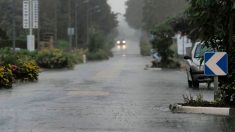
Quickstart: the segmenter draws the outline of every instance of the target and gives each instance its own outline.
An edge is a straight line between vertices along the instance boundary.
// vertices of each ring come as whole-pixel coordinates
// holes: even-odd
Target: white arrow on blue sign
[[[228,54],[225,52],[206,52],[204,56],[205,63],[204,74],[207,76],[224,76],[228,74]]]

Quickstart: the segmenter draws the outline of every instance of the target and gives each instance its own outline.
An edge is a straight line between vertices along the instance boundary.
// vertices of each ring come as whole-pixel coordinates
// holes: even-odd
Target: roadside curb
[[[45,68],[40,68],[39,71],[39,73],[47,72],[56,71],[66,71],[73,70],[73,68],[69,69],[71,68],[59,68],[55,69],[57,68],[53,69]]]
[[[161,68],[148,68],[148,70],[155,71],[161,71],[163,69]]]
[[[227,116],[235,116],[235,108],[230,108],[214,107],[198,107],[188,106],[184,106],[177,104],[173,104],[175,105],[170,105],[169,108],[173,113],[183,113],[200,114],[216,115]]]
[[[152,68],[148,66],[147,66],[143,69],[145,70],[158,71],[162,71],[162,68],[158,67],[160,68]]]

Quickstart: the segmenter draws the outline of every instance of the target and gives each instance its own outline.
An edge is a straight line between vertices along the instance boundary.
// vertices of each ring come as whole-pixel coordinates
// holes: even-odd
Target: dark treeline
[[[126,3],[126,4],[128,8],[127,8],[125,16],[126,16],[126,19],[129,25],[134,28],[137,29],[141,28],[143,24],[142,25],[143,12],[143,8],[144,0],[128,0]]]
[[[134,27],[135,28],[141,28],[148,31],[152,29],[153,27],[162,23],[168,18],[170,17],[174,17],[181,13],[183,13],[186,7],[186,1],[184,0],[128,0],[127,5],[128,6],[126,14],[127,20],[130,26]]]
[[[77,40],[79,47],[84,47],[87,40],[87,33],[95,30],[100,32],[105,35],[110,34],[117,25],[116,16],[111,10],[109,5],[107,4],[107,0],[40,0],[40,30],[35,30],[34,31],[36,35],[40,31],[41,35],[48,33],[53,34],[55,40],[68,40],[67,29],[69,27],[77,27]],[[22,28],[22,0],[0,0],[0,13],[1,11],[0,20],[0,28],[4,33],[0,33],[7,35],[10,40],[12,36],[13,23],[13,19],[17,20],[16,21],[16,33],[17,39],[26,39],[26,34],[27,36],[28,31]],[[16,11],[15,16],[13,8]]]

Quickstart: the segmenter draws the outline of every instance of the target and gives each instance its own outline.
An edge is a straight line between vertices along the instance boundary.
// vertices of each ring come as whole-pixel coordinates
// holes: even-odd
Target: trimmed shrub
[[[43,49],[43,50],[38,52],[38,56],[37,61],[38,65],[43,68],[63,68],[67,66],[67,58],[65,54],[62,50],[56,49]]]
[[[195,98],[191,95],[187,96],[189,95],[183,95],[184,103],[180,104],[184,106],[188,106],[203,107],[230,107],[235,108],[233,107],[235,106],[226,104],[221,100],[217,100],[210,102],[211,101],[207,101],[203,99],[203,95],[202,94],[198,94],[196,98]]]
[[[25,81],[36,81],[38,80],[39,72],[39,67],[37,65],[35,61],[29,61],[27,62],[19,63],[18,66],[13,67],[16,69],[14,70],[13,71],[14,76],[15,74],[15,78],[16,80]]]
[[[45,49],[43,50],[38,52],[37,62],[40,67],[45,68],[53,69],[54,68],[73,68],[74,66],[75,65],[81,63],[83,58],[82,57],[84,53],[85,55],[87,51],[85,50],[80,49],[69,52],[64,52],[63,50],[57,49]]]
[[[86,55],[87,54],[87,50],[82,49],[78,49],[76,50],[75,50],[71,53],[74,57],[76,65],[77,64],[84,62],[83,61],[83,55]]]
[[[9,48],[3,48],[1,49],[0,50],[0,65],[2,65],[15,64],[17,59],[16,60],[16,55],[14,55],[13,51]]]
[[[89,52],[87,55],[87,59],[91,61],[100,60],[105,60],[109,59],[110,53],[104,50],[101,49],[96,52]]]
[[[150,52],[151,48],[151,44],[147,42],[142,40],[141,42],[140,40],[140,52],[142,56],[149,56],[152,54]]]
[[[36,57],[37,59],[37,52],[30,52],[26,50],[24,50],[16,51],[15,53],[9,48],[2,48],[4,49],[0,49],[0,59],[1,65],[4,69],[6,71],[1,70],[1,74],[2,74],[1,78],[1,82],[0,87],[12,87],[12,84],[14,80],[29,81],[34,81],[38,79],[39,72],[39,68],[36,63],[35,60]]]
[[[30,51],[23,49],[24,50],[17,51],[16,54],[17,58],[25,58],[26,57],[31,59],[32,60],[36,60],[38,55],[39,54],[35,51]]]
[[[9,66],[0,66],[0,87],[3,88],[11,88],[14,81],[14,76],[11,69],[11,65],[7,65]]]
[[[3,88],[11,88],[13,83],[16,81],[14,80],[27,81],[34,81],[38,80],[39,72],[39,68],[36,63],[35,61],[31,60],[26,60],[22,61],[23,59],[21,60],[17,60],[17,65],[13,65],[9,64],[5,66],[0,66],[0,87]]]
[[[16,51],[15,54],[12,49],[8,48],[3,48],[1,49],[0,50],[0,65],[16,64],[17,64],[19,60],[24,60],[22,59],[31,60],[35,60],[37,57],[37,52],[32,52],[25,50]]]
[[[65,49],[69,49],[69,42],[65,40],[58,40],[57,43],[56,48],[64,50]]]
[[[3,88],[11,88],[13,83],[16,81],[14,80],[27,81],[34,81],[38,80],[39,71],[39,67],[37,65],[34,61],[30,61],[32,62],[27,62],[19,64],[18,66],[16,65],[11,65],[9,64],[5,66],[0,66],[0,87]]]

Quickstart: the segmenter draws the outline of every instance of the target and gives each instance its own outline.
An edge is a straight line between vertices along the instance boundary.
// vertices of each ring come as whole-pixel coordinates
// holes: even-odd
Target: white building
[[[176,39],[177,49],[178,56],[179,55],[187,55],[188,51],[187,53],[188,50],[186,50],[192,47],[192,43],[190,39],[186,36],[182,36],[179,32],[178,34],[176,34],[174,38]]]

